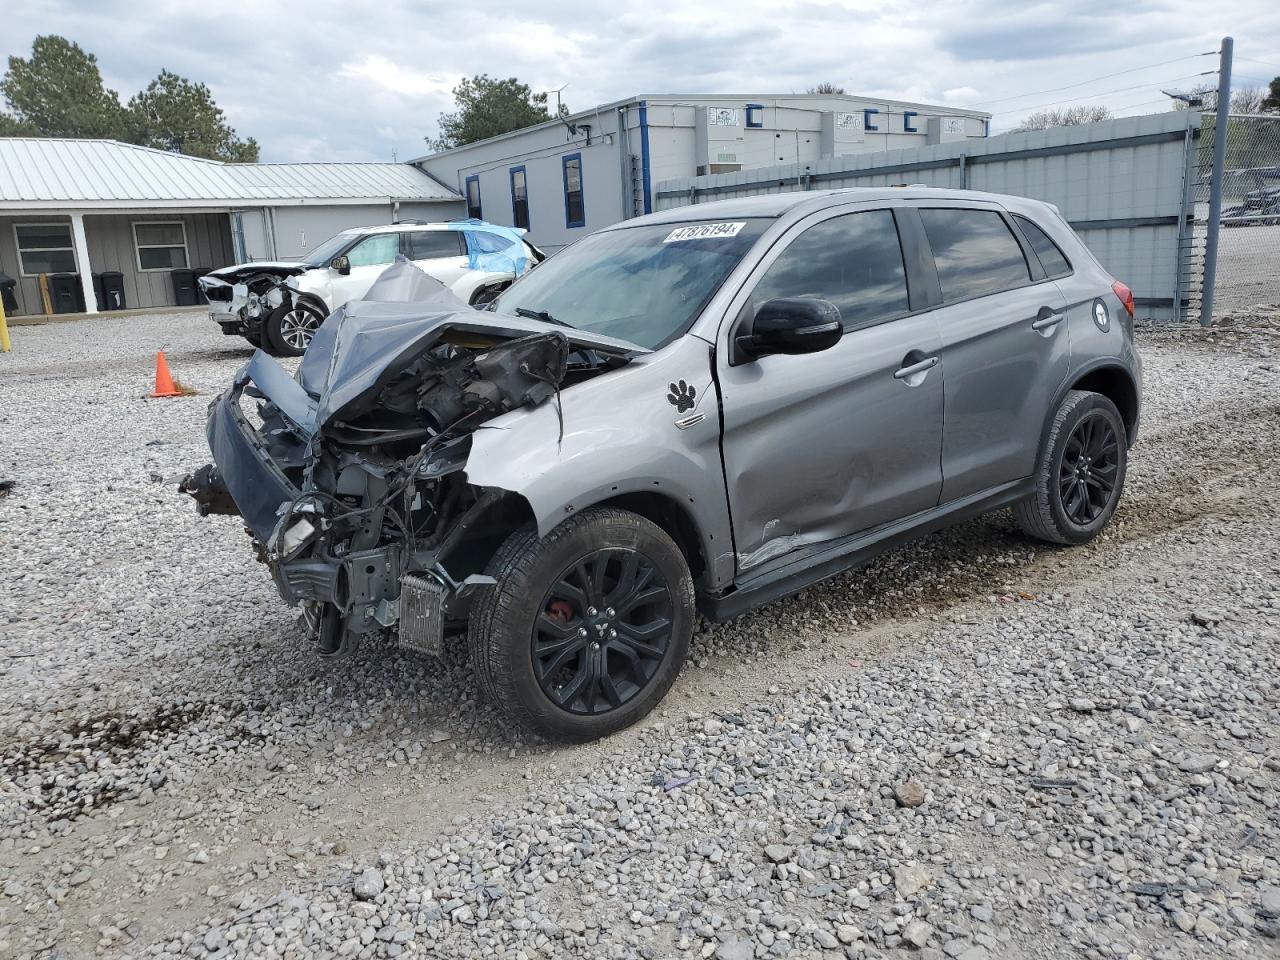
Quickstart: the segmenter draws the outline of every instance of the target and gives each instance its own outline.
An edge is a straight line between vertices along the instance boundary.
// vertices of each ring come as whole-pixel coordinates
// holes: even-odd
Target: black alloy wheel
[[[1119,439],[1108,419],[1095,410],[1078,422],[1066,441],[1059,470],[1059,493],[1066,517],[1082,527],[1092,523],[1110,506],[1119,472]]]
[[[1046,428],[1034,469],[1032,490],[1012,508],[1021,530],[1038,539],[1059,544],[1083,544],[1097,536],[1110,520],[1118,506],[1126,479],[1128,440],[1126,422],[1111,399],[1094,391],[1070,390],[1061,401]]]
[[[618,709],[642,691],[652,680],[668,650],[673,630],[672,589],[653,561],[637,550],[607,547],[592,552],[562,571],[545,595],[534,628],[531,649],[539,687],[554,704],[573,714],[592,715]]]

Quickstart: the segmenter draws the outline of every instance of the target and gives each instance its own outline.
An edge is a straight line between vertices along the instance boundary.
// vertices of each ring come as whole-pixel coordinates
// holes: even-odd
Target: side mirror
[[[330,267],[342,275],[349,275],[351,270],[350,262],[347,256],[337,256],[330,262]]]
[[[843,322],[838,307],[829,301],[811,298],[778,298],[766,302],[757,310],[748,332],[739,335],[735,342],[738,353],[747,359],[755,359],[772,354],[803,354],[823,351],[835,345],[842,338]]]

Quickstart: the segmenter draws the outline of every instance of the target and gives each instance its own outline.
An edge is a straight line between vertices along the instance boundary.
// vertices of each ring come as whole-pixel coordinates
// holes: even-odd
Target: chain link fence
[[[1280,305],[1280,115],[1231,115],[1228,121],[1214,306],[1215,315]],[[1188,245],[1191,256],[1202,254],[1209,213],[1209,198],[1213,168],[1215,116],[1206,112],[1197,144],[1196,171],[1192,192],[1196,227]],[[1198,300],[1200,278],[1192,272],[1191,297]]]

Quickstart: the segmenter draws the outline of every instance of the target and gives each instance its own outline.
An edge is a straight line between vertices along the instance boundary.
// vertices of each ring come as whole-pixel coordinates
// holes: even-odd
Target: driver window
[[[351,267],[387,264],[391,263],[399,251],[399,233],[377,234],[367,237],[350,250],[347,255]]]
[[[762,277],[752,296],[752,311],[770,299],[804,297],[828,300],[838,306],[846,330],[902,314],[909,310],[904,262],[893,214],[889,209],[846,214],[815,224],[794,239]]]

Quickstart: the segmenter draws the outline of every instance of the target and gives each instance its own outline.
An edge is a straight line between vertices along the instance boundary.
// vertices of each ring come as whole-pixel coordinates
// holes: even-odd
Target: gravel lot
[[[440,664],[371,643],[346,662],[321,661],[276,595],[233,518],[200,519],[171,480],[204,460],[203,407],[249,353],[198,317],[153,316],[15,328],[13,355],[0,356],[0,478],[16,481],[0,508],[0,956],[700,957],[1163,958],[1280,955],[1280,543],[1275,504],[1280,491],[1280,311],[1252,310],[1207,333],[1185,328],[1143,331],[1147,404],[1124,503],[1108,533],[1085,549],[1048,549],[1019,537],[1004,514],[982,519],[888,555],[870,567],[696,636],[692,661],[661,710],[637,728],[590,747],[553,748],[501,727],[478,700],[465,666]],[[202,397],[146,401],[156,348]]]

